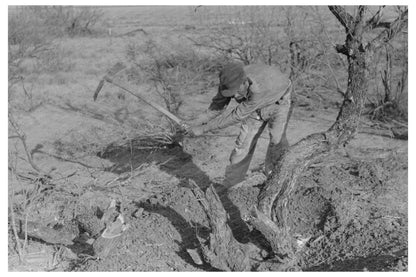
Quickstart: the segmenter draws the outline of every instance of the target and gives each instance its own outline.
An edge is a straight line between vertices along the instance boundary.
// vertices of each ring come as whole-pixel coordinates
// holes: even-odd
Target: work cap
[[[224,66],[219,75],[220,81],[220,88],[221,94],[225,97],[233,97],[240,87],[244,80],[246,76],[243,68],[243,64],[238,62],[233,62]]]

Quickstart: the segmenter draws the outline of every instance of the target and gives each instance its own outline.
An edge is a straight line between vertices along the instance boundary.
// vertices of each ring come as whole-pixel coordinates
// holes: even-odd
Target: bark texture
[[[221,270],[228,271],[244,271],[249,270],[249,255],[250,246],[239,243],[233,236],[232,232],[227,223],[228,217],[219,197],[212,185],[208,188],[204,194],[199,187],[194,184],[192,191],[200,202],[206,213],[210,222],[211,232],[207,241],[199,237],[203,259],[212,266]]]

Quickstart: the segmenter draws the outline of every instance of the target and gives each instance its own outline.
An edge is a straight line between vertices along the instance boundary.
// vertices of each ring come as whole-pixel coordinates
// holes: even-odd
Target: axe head
[[[108,70],[106,74],[99,83],[94,93],[93,97],[94,101],[97,99],[98,95],[102,88],[106,80],[112,80],[114,77],[116,75],[125,69],[126,69],[126,67],[122,62],[118,62]]]

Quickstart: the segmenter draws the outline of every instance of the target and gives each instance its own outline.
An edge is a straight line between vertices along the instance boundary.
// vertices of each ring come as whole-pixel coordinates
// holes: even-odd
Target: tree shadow
[[[219,270],[205,263],[202,265],[197,265],[192,259],[186,250],[187,249],[194,249],[199,248],[199,242],[196,236],[196,229],[199,236],[204,238],[208,238],[209,234],[209,229],[206,227],[196,223],[191,223],[195,226],[193,226],[181,215],[176,211],[170,207],[163,206],[159,204],[151,204],[147,202],[140,202],[136,203],[137,207],[142,208],[146,211],[150,213],[156,213],[168,219],[181,236],[181,241],[174,240],[180,246],[180,250],[176,252],[186,263],[194,265],[196,267],[206,271],[217,271]]]
[[[246,223],[242,220],[240,210],[232,201],[229,197],[227,188],[220,184],[212,182],[205,172],[201,170],[198,166],[193,163],[192,156],[184,151],[181,145],[175,143],[158,148],[145,148],[142,144],[133,141],[131,145],[127,144],[122,146],[113,144],[108,145],[104,150],[97,154],[101,158],[107,159],[113,163],[113,165],[104,169],[112,173],[121,174],[133,170],[145,163],[154,163],[158,164],[160,169],[176,177],[181,180],[179,185],[190,188],[187,180],[192,179],[203,191],[212,183],[217,192],[225,209],[229,215],[229,219],[228,223],[234,236],[239,242],[244,243],[249,241],[248,237],[250,233],[249,229]]]
[[[241,243],[245,243],[249,242],[250,231],[246,223],[243,221],[240,210],[233,202],[229,197],[229,190],[221,184],[215,183],[213,185],[217,193],[220,198],[221,202],[229,217],[227,222],[230,228],[235,239]]]
[[[211,182],[209,177],[198,166],[193,163],[192,156],[184,151],[181,145],[174,143],[151,148],[136,142],[132,141],[132,144],[122,145],[111,144],[97,154],[98,157],[111,161],[113,165],[104,169],[107,171],[120,174],[133,170],[146,163],[156,163],[161,170],[185,182],[189,179],[193,179],[202,190],[208,187]]]

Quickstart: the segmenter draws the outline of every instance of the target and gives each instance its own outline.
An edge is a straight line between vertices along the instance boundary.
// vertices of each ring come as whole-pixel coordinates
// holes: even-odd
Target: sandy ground
[[[28,239],[26,262],[19,262],[14,235],[9,229],[9,271],[216,271],[208,264],[198,265],[186,249],[198,249],[198,237],[206,238],[210,231],[207,217],[189,187],[189,179],[193,180],[203,189],[212,184],[217,188],[225,208],[230,214],[230,225],[234,235],[239,241],[253,245],[249,265],[250,270],[267,271],[280,269],[267,254],[267,247],[262,248],[261,237],[241,220],[256,203],[258,194],[265,179],[262,170],[268,139],[266,132],[262,135],[245,181],[226,194],[221,188],[224,172],[239,128],[235,126],[197,138],[185,138],[182,143],[155,149],[144,148],[140,143],[128,143],[140,127],[138,123],[151,122],[152,126],[167,126],[167,121],[159,113],[132,97],[125,95],[115,88],[107,84],[96,103],[92,101],[92,94],[105,70],[124,57],[126,38],[71,38],[61,43],[74,63],[70,71],[42,74],[34,80],[35,103],[16,100],[23,110],[14,116],[27,136],[27,143],[36,164],[52,177],[52,181],[31,179],[32,167],[19,159],[15,168],[24,175],[18,183],[9,175],[9,200],[18,205],[15,211],[17,218],[24,221],[26,212],[29,221],[41,224],[69,237],[56,238],[60,243],[50,244],[38,239]],[[407,142],[360,132],[349,145],[307,170],[300,179],[290,204],[292,219],[290,224],[296,237],[309,239],[301,251],[297,270],[314,271],[400,271],[407,270],[408,191]],[[325,101],[300,93],[287,133],[291,145],[310,134],[326,130],[335,121],[339,100],[335,94]],[[168,34],[162,26],[176,21],[175,17],[167,17],[165,22],[153,22],[145,10],[141,10],[142,17],[133,18],[138,13],[118,10],[110,19],[116,22],[113,32],[122,33],[141,26],[157,35],[159,40],[175,37],[181,27],[173,27],[174,31]],[[185,119],[192,119],[206,109],[216,90],[214,86],[207,92],[185,97],[177,115]],[[100,236],[106,226],[102,219],[113,199],[117,204],[117,213],[122,214],[127,228],[118,238],[106,239]],[[151,86],[142,83],[136,89],[154,101],[163,102]],[[21,145],[17,140],[9,140],[9,148],[23,153]]]
[[[70,112],[66,109],[47,105],[32,113],[25,128],[32,135],[31,145],[43,145],[34,156],[37,164],[63,176],[52,188],[45,190],[37,201],[33,219],[40,222],[77,221],[79,226],[92,225],[92,230],[84,227],[79,230],[87,236],[98,241],[100,230],[96,225],[97,219],[96,210],[105,211],[112,199],[118,200],[129,227],[115,243],[105,246],[103,251],[87,244],[79,236],[74,246],[58,247],[60,256],[56,257],[56,248],[33,241],[29,241],[29,249],[38,255],[34,262],[21,266],[10,257],[10,270],[39,270],[126,271],[173,271],[216,270],[208,265],[196,265],[186,250],[197,248],[198,242],[196,234],[209,232],[206,216],[189,188],[188,180],[192,178],[202,189],[211,184],[221,184],[223,176],[238,128],[234,127],[223,130],[219,133],[198,138],[185,138],[182,147],[178,145],[155,150],[134,148],[132,153],[129,145],[111,145],[92,156],[88,140],[75,140],[73,135],[81,137],[91,135],[90,129],[106,123],[79,112],[80,108]],[[302,270],[400,270],[400,265],[406,266],[407,248],[407,142],[373,135],[359,134],[345,150],[344,156],[334,157],[334,164],[310,169],[299,182],[299,187],[292,200],[294,230],[304,237],[312,237],[313,241],[303,254]],[[265,178],[261,171],[268,141],[266,132],[260,141],[246,180],[239,187],[221,196],[225,207],[231,215],[230,225],[236,237],[243,241],[247,234],[240,220],[256,202],[259,189]],[[304,109],[299,107],[295,111],[289,126],[288,137],[291,144],[312,133],[327,129],[336,116],[336,109],[329,109],[324,112]],[[365,175],[366,166],[375,165],[390,172],[389,176],[375,177]],[[273,263],[253,263],[253,270],[274,270]],[[344,189],[346,181],[351,183],[350,191]],[[55,119],[46,125],[48,115]],[[357,173],[344,175],[354,169]],[[201,109],[205,103],[201,100]],[[147,108],[137,103],[143,109]]]

